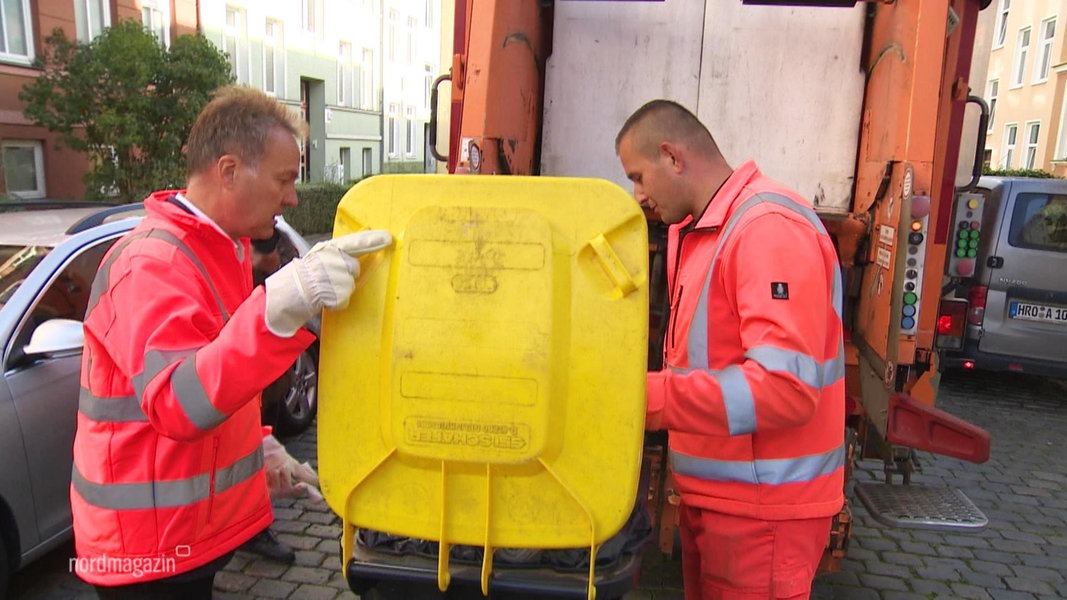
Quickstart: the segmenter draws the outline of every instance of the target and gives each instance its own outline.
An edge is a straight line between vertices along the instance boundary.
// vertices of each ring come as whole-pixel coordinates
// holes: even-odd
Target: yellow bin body
[[[319,467],[323,496],[345,524],[345,565],[351,554],[351,532],[360,527],[450,544],[524,548],[596,547],[623,527],[635,501],[642,454],[648,324],[648,243],[645,217],[629,194],[611,182],[596,179],[435,175],[381,175],[362,181],[345,194],[338,208],[333,237],[368,228],[390,230],[395,245],[363,261],[363,271],[348,309],[324,314],[321,343],[318,430]]]

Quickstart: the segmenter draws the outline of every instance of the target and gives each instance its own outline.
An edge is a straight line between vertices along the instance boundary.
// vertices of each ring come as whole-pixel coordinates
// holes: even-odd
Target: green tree
[[[19,96],[26,104],[25,115],[33,122],[59,134],[60,142],[89,156],[90,170],[84,178],[89,198],[115,197],[123,201],[137,201],[153,190],[182,186],[186,174],[182,149],[194,120],[215,89],[233,81],[227,57],[202,36],[187,35],[175,37],[168,51],[155,36],[135,20],[126,20],[106,29],[89,43],[74,42],[58,28],[47,38],[43,54],[35,61],[41,76],[24,86]]]

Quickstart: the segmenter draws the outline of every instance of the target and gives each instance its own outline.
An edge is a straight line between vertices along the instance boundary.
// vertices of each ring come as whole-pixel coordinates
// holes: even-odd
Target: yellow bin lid
[[[356,527],[440,542],[439,587],[448,586],[448,547],[454,543],[485,547],[482,586],[486,594],[493,548],[594,548],[622,529],[636,497],[642,451],[648,318],[648,239],[644,215],[629,194],[611,182],[596,179],[510,176],[382,175],[363,180],[346,193],[338,207],[333,237],[368,228],[389,230],[396,239],[392,248],[367,258],[348,309],[324,314],[320,347],[318,443],[321,488],[328,503],[344,520],[344,565],[349,561]]]

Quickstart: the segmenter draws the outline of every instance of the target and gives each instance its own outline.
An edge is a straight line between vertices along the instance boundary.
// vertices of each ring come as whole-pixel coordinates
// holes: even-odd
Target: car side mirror
[[[52,354],[76,352],[81,352],[84,341],[83,323],[77,320],[56,318],[48,320],[42,323],[33,331],[30,341],[23,349],[24,354],[28,355],[37,354]]]

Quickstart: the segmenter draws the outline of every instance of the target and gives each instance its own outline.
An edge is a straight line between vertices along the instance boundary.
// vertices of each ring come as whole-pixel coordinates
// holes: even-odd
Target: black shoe
[[[267,528],[253,537],[242,545],[240,549],[251,552],[275,561],[286,564],[292,564],[295,560],[295,555],[294,550],[280,540],[272,530]]]

